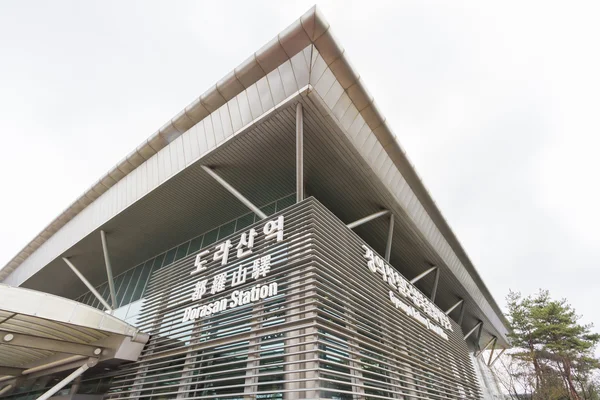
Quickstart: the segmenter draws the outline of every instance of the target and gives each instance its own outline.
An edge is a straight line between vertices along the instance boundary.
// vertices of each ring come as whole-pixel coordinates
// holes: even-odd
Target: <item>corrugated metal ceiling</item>
[[[115,275],[171,247],[247,212],[246,208],[201,169],[202,164],[214,167],[219,174],[258,206],[295,192],[295,111],[292,104],[274,113],[248,132],[238,135],[215,151],[179,173],[101,227],[108,233],[110,252]],[[392,209],[396,217],[391,262],[409,280],[434,264],[442,267],[436,303],[443,309],[448,308],[461,297],[467,299],[464,327],[473,326],[479,318],[484,321],[488,334],[504,337],[505,332],[497,332],[453,274],[445,267],[443,262],[400,207],[346,137],[322,115],[321,109],[308,98],[302,97],[305,113],[305,174],[307,195],[315,197],[347,224],[383,208]],[[87,290],[58,257],[22,286],[74,297]],[[95,231],[83,239],[65,253],[94,285],[106,281],[99,232]],[[357,233],[383,255],[388,229],[388,218],[380,218],[356,229]],[[416,284],[425,293],[429,293],[433,285],[433,274]]]

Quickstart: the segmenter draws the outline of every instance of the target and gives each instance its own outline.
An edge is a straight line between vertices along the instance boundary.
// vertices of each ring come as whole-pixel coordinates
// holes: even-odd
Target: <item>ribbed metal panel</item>
[[[102,227],[108,233],[109,247],[115,275],[122,272],[178,244],[248,212],[246,208],[204,172],[200,165],[214,166],[221,175],[255,204],[262,205],[293,192],[295,180],[294,156],[295,144],[295,102],[291,102],[248,131],[240,134],[198,162],[191,165],[125,210]],[[428,241],[424,238],[408,215],[378,178],[347,137],[328,116],[323,115],[323,108],[314,102],[310,96],[294,99],[303,103],[305,124],[305,172],[307,193],[314,196],[342,220],[347,223],[384,208],[392,210],[396,216],[391,263],[410,279],[422,272],[431,265],[438,265],[441,269],[440,279],[436,304],[447,309],[461,297],[467,299],[464,326],[468,328],[480,320],[484,321],[483,342],[495,334],[503,345],[504,332],[495,329],[488,316],[479,308],[474,294],[465,288]],[[26,283],[28,287],[74,297],[84,292],[84,288],[59,257]],[[95,286],[107,281],[98,231],[94,231],[66,253]],[[389,224],[384,217],[354,230],[379,253],[383,253]],[[428,295],[433,287],[433,275],[422,279],[417,286]],[[456,310],[453,316],[457,318],[460,310]]]
[[[126,368],[113,382],[108,398],[130,399],[147,398],[233,399],[250,398],[336,398],[477,399],[481,396],[460,327],[453,322],[448,341],[393,306],[389,299],[389,286],[367,268],[362,239],[312,197],[269,218],[285,217],[284,241],[267,240],[262,230],[266,220],[255,224],[257,232],[252,256],[238,260],[234,255],[240,232],[231,236],[233,247],[229,261],[225,266],[211,258],[204,273],[193,275],[195,255],[189,256],[152,275],[140,319],[141,329],[153,335],[140,360]],[[277,295],[234,308],[227,308],[208,317],[182,322],[185,309],[229,298],[233,290],[247,290],[256,285],[266,285],[277,283]],[[266,255],[271,255],[271,269],[266,276],[232,288],[230,283],[234,271]],[[199,301],[193,301],[191,297],[195,284],[201,279],[209,279],[208,293]],[[227,285],[223,292],[210,295],[213,276],[227,272]]]

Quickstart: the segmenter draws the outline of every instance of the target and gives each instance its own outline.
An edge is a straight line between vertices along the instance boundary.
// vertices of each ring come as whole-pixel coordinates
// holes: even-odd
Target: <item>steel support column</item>
[[[13,386],[12,384],[9,384],[7,385],[1,389],[0,390],[0,396],[8,392]]]
[[[465,340],[471,336],[476,330],[482,326],[483,322],[481,321],[479,321],[466,335],[465,333],[464,340]]]
[[[4,366],[0,365],[0,376],[8,375],[9,376],[16,376],[21,375],[21,374],[25,369],[26,368],[21,368],[8,366]]]
[[[462,325],[463,320],[465,312],[465,303],[463,302],[461,306],[461,312],[460,310],[459,320],[456,322],[460,325]]]
[[[47,400],[57,392],[76,378],[83,374],[87,370],[97,362],[97,360],[89,361],[84,364],[78,368],[69,375],[62,380],[49,390],[39,397],[37,400]]]
[[[111,312],[114,310],[110,306],[91,284],[80,272],[72,263],[68,258],[62,257],[63,260],[86,286],[90,291],[104,306],[107,311]]]
[[[111,299],[112,304],[112,308],[115,309],[118,307],[116,297],[116,292],[115,290],[111,264],[109,255],[108,250],[106,236],[105,232],[102,229],[100,232],[105,263],[107,274],[108,283]]]
[[[296,186],[297,202],[304,200],[304,174],[303,141],[303,110],[302,103],[298,102],[296,106]]]
[[[489,367],[492,367],[495,363],[502,355],[506,350],[506,348],[503,348],[498,355],[489,365]]]
[[[206,166],[202,166],[205,172],[206,172],[221,185],[247,207],[262,219],[267,218],[267,215],[245,197],[222,178],[210,168]]]
[[[451,307],[445,312],[445,316],[446,314],[447,316],[460,305],[464,302],[464,299],[461,299]]]
[[[62,367],[68,364],[77,362],[85,359],[88,357],[84,356],[76,355],[51,362],[33,367],[26,370],[22,372],[22,375],[28,375],[36,373],[36,372],[52,370],[58,367]]]
[[[488,349],[488,348],[493,342],[495,346],[495,342],[497,339],[494,335],[485,346],[484,348],[480,350],[475,353],[475,357],[479,357],[484,351]]]
[[[388,263],[390,261],[392,242],[394,226],[394,215],[390,212],[388,235],[385,252],[385,259]]]
[[[431,299],[432,302],[435,303],[436,296],[439,280],[440,269],[438,267],[435,271],[435,278],[433,287],[430,299]]]
[[[497,337],[493,344],[490,354],[487,364],[489,366],[491,363],[496,346],[497,342]]]
[[[387,210],[383,210],[367,216],[353,222],[347,225],[348,228],[352,229],[363,224],[371,221],[378,218],[389,214],[391,212]]]
[[[417,276],[410,281],[411,284],[414,284],[432,272],[436,270],[437,270],[438,267],[434,266],[422,273]]]
[[[480,342],[482,334],[483,324],[482,322],[479,327],[475,343],[476,345],[476,350],[480,350]]]

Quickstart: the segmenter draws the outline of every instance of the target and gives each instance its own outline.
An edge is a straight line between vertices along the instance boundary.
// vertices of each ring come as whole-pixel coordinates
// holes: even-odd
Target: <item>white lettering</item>
[[[427,318],[420,313],[417,309],[412,306],[407,304],[395,296],[394,292],[390,289],[389,294],[390,301],[396,308],[401,310],[411,317],[414,318],[422,324],[428,329],[437,334],[446,340],[448,340],[447,334],[439,327],[433,323]]]
[[[452,331],[452,326],[447,316],[432,302],[425,296],[413,285],[404,278],[380,257],[375,254],[367,245],[361,245],[365,252],[363,256],[367,261],[367,266],[371,272],[379,274],[383,281],[387,282],[395,291],[403,297],[409,299],[416,307],[424,312],[431,320],[422,315],[413,307],[405,304],[394,296],[394,291],[390,291],[390,299],[395,306],[418,320],[430,330],[432,326],[436,326],[433,321],[438,323],[448,330]]]
[[[201,272],[206,270],[205,264],[209,261],[205,260],[202,260],[202,257],[208,254],[209,254],[209,250],[205,250],[196,255],[195,264],[196,269],[190,273],[193,275]]]
[[[278,282],[273,282],[267,285],[256,285],[248,290],[236,290],[232,292],[229,298],[223,298],[201,306],[195,307],[187,307],[184,311],[182,322],[193,321],[198,318],[207,317],[223,311],[227,309],[231,309],[243,305],[259,301],[277,295],[278,291]]]
[[[263,232],[265,235],[265,239],[270,240],[268,239],[276,238],[276,242],[282,241],[284,237],[284,216],[282,215],[275,220],[269,221],[265,224],[263,228]]]

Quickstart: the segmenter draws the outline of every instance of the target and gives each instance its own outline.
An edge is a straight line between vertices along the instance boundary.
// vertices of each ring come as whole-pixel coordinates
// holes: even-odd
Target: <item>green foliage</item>
[[[598,398],[598,390],[593,378],[594,371],[600,368],[600,363],[594,356],[594,348],[600,340],[600,334],[590,332],[593,326],[579,324],[580,317],[566,299],[552,300],[547,290],[541,290],[536,294],[524,297],[519,293],[511,291],[507,297],[508,312],[507,317],[511,325],[510,339],[515,350],[510,356],[526,367],[520,369],[520,376],[513,378],[531,381],[531,399],[555,399],[590,400]]]

